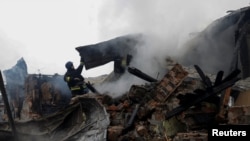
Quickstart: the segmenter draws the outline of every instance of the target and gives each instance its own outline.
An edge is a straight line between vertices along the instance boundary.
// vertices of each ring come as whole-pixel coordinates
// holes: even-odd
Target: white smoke
[[[143,46],[139,50],[138,56],[135,56],[131,65],[139,69],[149,75],[155,78],[159,73],[160,79],[164,74],[165,60],[167,56],[178,57],[179,53],[183,46],[190,38],[191,33],[199,32],[215,20],[225,15],[228,10],[236,10],[243,7],[248,6],[248,1],[224,0],[212,0],[208,1],[202,0],[191,0],[187,1],[179,0],[159,0],[155,1],[147,0],[128,0],[124,1],[120,0],[109,0],[104,3],[99,15],[99,26],[100,38],[108,39],[125,34],[136,33],[142,33],[147,37]],[[131,79],[130,75],[124,75],[120,81],[115,83],[113,87],[111,84],[107,87],[109,92],[114,91],[116,94],[121,89],[120,93],[124,93],[124,89],[128,90],[131,84],[140,84],[146,81],[137,82]]]
[[[88,1],[76,1],[72,2],[60,1],[43,1],[38,3],[29,0],[25,0],[14,5],[10,2],[3,2],[0,6],[0,12],[4,14],[0,27],[0,45],[1,49],[0,54],[1,55],[0,68],[5,69],[10,68],[19,58],[23,57],[27,62],[28,67],[29,73],[35,73],[38,69],[42,73],[47,73],[52,74],[56,73],[63,74],[65,71],[64,65],[66,61],[71,60],[77,63],[80,59],[74,47],[87,44],[96,43],[126,34],[137,33],[141,33],[149,37],[140,53],[135,57],[136,61],[130,64],[153,77],[164,75],[164,72],[160,72],[159,66],[164,66],[165,57],[169,55],[174,56],[178,56],[178,51],[189,37],[190,33],[198,32],[205,28],[210,23],[216,19],[225,15],[227,10],[234,10],[249,5],[249,0],[191,0],[187,1],[179,0],[159,0],[155,1],[149,0],[124,0]],[[105,72],[108,68],[104,68],[94,73]],[[127,88],[127,84],[120,87]],[[13,18],[6,18],[6,15]],[[98,12],[98,17],[95,17]],[[123,89],[117,87],[116,89]],[[6,33],[3,32],[3,28]]]
[[[14,40],[8,37],[5,33],[0,31],[0,49],[1,47],[0,56],[1,56],[0,63],[0,70],[3,70],[12,67],[17,61],[18,60],[23,57],[21,55],[25,53],[25,49],[24,45],[20,42],[16,40]]]

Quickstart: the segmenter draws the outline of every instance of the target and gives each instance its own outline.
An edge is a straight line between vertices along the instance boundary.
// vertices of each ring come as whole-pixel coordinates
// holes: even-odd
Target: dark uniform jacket
[[[82,63],[75,69],[71,68],[67,70],[67,71],[64,76],[64,80],[67,82],[68,86],[70,89],[73,95],[73,96],[77,94],[84,94],[84,90],[86,87],[84,80],[84,78],[81,74],[83,69],[83,65]]]

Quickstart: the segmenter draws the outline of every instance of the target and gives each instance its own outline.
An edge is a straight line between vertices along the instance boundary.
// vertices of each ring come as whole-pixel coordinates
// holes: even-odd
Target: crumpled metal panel
[[[110,121],[109,116],[110,116],[107,112],[105,107],[95,98],[95,95],[91,95],[85,94],[85,95],[77,97],[79,102],[80,102],[84,112],[86,116],[86,121],[84,126],[82,127],[84,128],[78,128],[78,132],[75,134],[71,134],[75,136],[65,139],[65,141],[107,141],[107,131],[109,124],[110,126]],[[90,97],[94,96],[93,97],[93,98]]]
[[[228,124],[250,124],[250,106],[232,106],[234,107],[230,107],[228,110]]]
[[[76,47],[76,49],[79,53],[79,54],[84,61],[85,65],[85,67],[87,70],[92,68],[100,66],[115,60],[118,59],[126,57],[126,55],[130,54],[132,55],[136,53],[136,51],[135,47],[139,41],[141,37],[141,35],[128,35],[126,36],[118,37],[113,39],[95,44],[83,46]]]
[[[164,102],[176,89],[182,82],[186,77],[188,74],[188,73],[181,65],[177,63],[173,67],[164,77],[160,82],[156,89],[156,97],[157,101]]]
[[[73,99],[71,104],[64,109],[57,112],[48,116],[41,117],[37,119],[33,119],[24,121],[16,121],[15,125],[17,130],[17,134],[20,141],[45,141],[43,140],[52,141],[107,141],[107,129],[110,123],[108,114],[105,109],[95,98],[87,97],[88,96],[82,97],[80,96]],[[10,133],[5,135],[6,139],[11,137],[11,130],[8,122],[0,122],[0,137],[4,133]]]

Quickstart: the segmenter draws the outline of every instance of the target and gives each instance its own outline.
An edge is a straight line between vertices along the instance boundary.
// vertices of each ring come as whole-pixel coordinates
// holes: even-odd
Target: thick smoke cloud
[[[248,1],[222,0],[219,1],[215,0],[210,1],[198,0],[183,1],[181,0],[160,0],[156,1],[146,0],[139,0],[135,1],[131,0],[125,1],[108,0],[108,1],[104,3],[103,8],[100,12],[99,18],[99,30],[101,38],[112,38],[116,36],[132,33],[141,33],[146,34],[150,36],[151,40],[148,45],[150,49],[149,49],[144,52],[145,56],[153,56],[158,58],[165,57],[166,54],[177,54],[176,49],[180,47],[189,37],[190,33],[202,31],[209,23],[222,16],[226,15],[226,10],[234,10],[240,8],[246,4],[248,4]]]
[[[5,33],[0,30],[0,49],[1,47],[0,54],[1,57],[0,62],[0,70],[3,71],[4,69],[12,67],[17,61],[18,60],[22,57],[21,55],[25,53],[25,48],[21,42],[14,40],[8,37]]]
[[[191,0],[187,1],[179,0],[159,0],[155,1],[149,0],[109,0],[97,2],[76,1],[72,2],[60,1],[44,1],[39,3],[27,0],[14,5],[10,3],[1,3],[1,13],[11,17],[11,24],[4,20],[0,26],[0,43],[1,49],[0,53],[1,57],[0,65],[1,69],[9,69],[19,58],[23,57],[27,62],[29,73],[35,73],[39,72],[43,73],[52,74],[57,73],[62,74],[66,71],[64,65],[66,61],[71,60],[77,64],[80,59],[74,48],[80,45],[84,45],[101,42],[122,35],[134,33],[142,33],[148,37],[140,52],[135,58],[131,65],[139,69],[153,77],[161,78],[164,73],[164,69],[158,69],[165,65],[165,58],[169,55],[173,56],[178,56],[183,44],[189,39],[191,33],[198,32],[202,30],[210,23],[216,19],[225,15],[227,10],[234,10],[249,5],[249,0]],[[108,69],[103,68],[95,73],[104,72]],[[29,3],[27,7],[23,9],[25,1]],[[120,84],[124,89],[130,86]],[[87,77],[89,76],[85,74],[93,70],[83,73]],[[14,28],[14,32],[9,30]],[[8,28],[2,27],[8,25]],[[3,28],[6,33],[8,34],[3,33]],[[115,89],[123,89],[118,87]]]
[[[147,36],[143,46],[139,47],[139,51],[138,55],[134,57],[134,61],[130,64],[153,77],[159,76],[160,79],[165,73],[165,68],[166,63],[165,60],[169,55],[173,58],[178,58],[184,46],[183,45],[190,39],[191,35],[201,31],[207,27],[211,23],[215,20],[225,15],[228,10],[236,10],[243,7],[248,6],[248,1],[220,0],[221,1],[214,0],[210,1],[198,0],[183,1],[179,0],[167,0],[149,1],[141,0],[133,1],[135,0],[122,1],[110,0],[105,2],[99,16],[99,24],[100,22],[99,30],[101,38],[112,38],[119,35],[134,33],[141,33]],[[117,93],[120,90],[129,89],[130,86],[137,83],[133,76],[125,74],[122,79],[113,86],[110,83],[109,87],[104,87],[102,89],[108,88],[107,91],[113,91]],[[138,82],[138,85],[146,81]]]

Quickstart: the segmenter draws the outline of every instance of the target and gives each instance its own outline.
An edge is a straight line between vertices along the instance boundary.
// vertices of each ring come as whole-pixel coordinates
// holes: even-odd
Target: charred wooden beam
[[[127,127],[133,126],[132,125],[135,119],[135,117],[137,113],[140,106],[140,104],[136,104],[135,109],[134,109],[132,114],[126,126]]]
[[[86,83],[87,88],[92,92],[98,94],[100,94],[94,86],[88,81],[88,83]]]
[[[214,84],[215,86],[221,83],[221,82],[223,78],[224,71],[219,71],[217,74]]]
[[[122,135],[126,134],[129,130],[130,131],[133,126],[132,126],[136,117],[138,111],[140,107],[140,104],[136,104],[131,116],[130,117],[128,122],[125,126],[125,127],[122,132]]]
[[[149,82],[157,82],[158,80],[153,78],[153,77],[150,76],[144,73],[138,69],[133,67],[128,67],[128,72],[130,72],[130,73],[135,75],[140,78]]]
[[[220,84],[218,84],[215,86],[210,87],[205,90],[203,90],[199,89],[193,92],[198,96],[191,101],[186,102],[178,107],[174,109],[166,114],[166,119],[169,119],[174,116],[186,110],[190,107],[195,105],[207,99],[207,98],[217,94],[218,93],[233,85],[239,80],[241,79],[236,76],[240,73],[240,70],[236,69],[238,70],[235,70],[231,73],[223,80],[222,80]],[[204,81],[204,76],[203,79],[202,77],[203,81]]]
[[[200,68],[198,65],[194,65],[194,67],[201,78],[204,83],[207,87],[212,87],[212,83],[210,79],[208,78]]]

